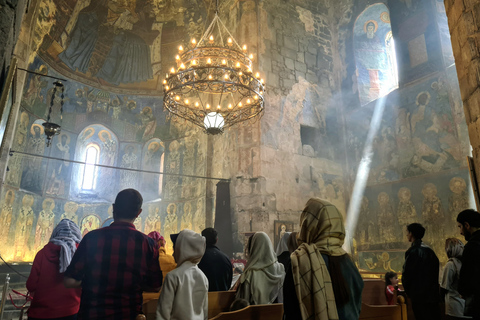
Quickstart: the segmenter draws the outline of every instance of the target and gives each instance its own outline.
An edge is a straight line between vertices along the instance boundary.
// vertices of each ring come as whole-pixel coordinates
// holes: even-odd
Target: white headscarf
[[[59,257],[59,269],[60,273],[65,272],[70,263],[73,256],[77,248],[77,244],[82,240],[81,232],[77,225],[72,221],[68,219],[63,219],[54,229],[50,238],[50,242],[61,247]]]
[[[185,229],[180,232],[176,240],[175,244],[174,257],[178,268],[184,261],[189,261],[197,265],[201,260],[205,252],[206,245],[206,241],[204,237],[197,233],[191,230]]]
[[[281,287],[282,287],[285,274],[284,266],[278,262],[270,239],[266,233],[262,232],[257,232],[253,237],[251,243],[250,255],[244,272],[239,279],[242,286],[246,281],[249,285],[247,287],[250,291],[249,293],[250,299],[255,304],[265,304],[272,303],[276,298]]]
[[[288,240],[291,233],[292,232],[285,232],[281,239],[280,240],[277,246],[276,253],[277,256],[281,255],[283,252],[288,251],[289,251],[288,246]]]

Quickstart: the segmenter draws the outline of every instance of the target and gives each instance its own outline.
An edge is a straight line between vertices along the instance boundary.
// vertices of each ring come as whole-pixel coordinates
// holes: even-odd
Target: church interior
[[[0,0],[0,83],[2,90],[0,129],[1,146],[0,155],[0,254],[3,261],[27,274],[36,252],[47,243],[54,227],[64,217],[77,223],[83,235],[112,222],[112,204],[120,189],[135,188],[143,194],[143,212],[135,222],[136,228],[146,234],[156,230],[166,237],[187,228],[198,232],[209,226],[219,230],[219,247],[231,257],[242,260],[246,239],[257,230],[267,233],[275,247],[284,232],[299,231],[299,217],[309,197],[319,197],[337,206],[344,218],[347,231],[346,246],[364,278],[377,278],[389,271],[401,272],[408,243],[405,226],[418,221],[428,229],[424,240],[435,250],[442,264],[447,260],[444,247],[446,237],[461,237],[456,226],[456,215],[466,208],[477,208],[480,155],[480,106],[480,0],[227,0],[109,0]],[[261,114],[227,128],[220,134],[206,134],[205,129],[171,113],[164,103],[164,81],[175,62],[180,47],[202,37],[216,11],[239,45],[247,45],[253,68],[265,81]],[[61,132],[47,142],[44,122],[60,123]],[[13,272],[1,264],[0,275]]]

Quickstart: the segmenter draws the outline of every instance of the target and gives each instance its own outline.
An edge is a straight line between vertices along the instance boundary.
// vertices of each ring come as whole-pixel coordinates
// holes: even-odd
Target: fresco
[[[365,9],[358,17],[355,23],[353,32],[354,42],[354,52],[356,64],[357,82],[360,101],[362,106],[386,94],[394,89],[398,86],[397,65],[390,21],[390,14],[388,8],[383,4],[375,4]]]
[[[195,0],[182,1],[181,6],[177,3],[154,0],[145,0],[128,2],[115,0],[90,1],[40,0],[41,13],[35,22],[37,32],[32,39],[32,47],[40,57],[59,72],[69,78],[81,81],[95,87],[119,93],[132,93],[155,94],[160,85],[160,77],[168,67],[168,62],[176,55],[176,48],[191,36],[199,36],[199,31],[194,21],[202,27],[206,17],[206,5]]]
[[[59,109],[60,97],[52,97],[53,79],[28,74],[11,149],[29,154],[13,153],[8,160],[8,170],[0,202],[0,220],[5,227],[0,234],[0,252],[7,261],[20,262],[31,262],[36,252],[46,244],[55,225],[63,218],[70,219],[79,225],[83,235],[100,227],[105,220],[112,216],[111,204],[119,190],[126,188],[136,188],[142,193],[144,200],[144,211],[135,222],[135,226],[143,232],[157,231],[170,233],[184,226],[202,231],[205,225],[205,208],[202,196],[205,192],[205,184],[199,184],[195,179],[183,180],[177,176],[169,176],[174,183],[166,188],[167,178],[154,172],[186,173],[194,175],[205,175],[205,141],[190,133],[188,127],[172,128],[161,105],[161,99],[154,97],[118,94],[70,80],[65,83],[64,109],[61,133],[53,137],[51,146],[47,147],[42,124],[48,113],[48,106],[53,102],[55,111]],[[28,68],[53,76],[61,76],[37,56]],[[95,163],[103,166],[78,164],[73,161],[85,162],[89,148],[95,148]],[[86,188],[83,183],[88,175],[92,181],[91,187]],[[187,153],[184,145],[193,146]],[[148,171],[143,173],[134,170]]]
[[[450,101],[449,90],[454,92],[454,83],[449,85],[445,72],[440,75],[430,78],[415,86],[391,93],[386,100],[386,107],[378,133],[374,140],[373,145],[372,165],[368,181],[369,185],[402,179],[466,166],[465,158],[467,151],[468,137],[462,133],[461,140],[459,134],[467,128],[463,119],[455,119]],[[370,119],[373,111],[373,107],[352,112],[347,118],[348,136],[348,155],[357,165],[361,158],[363,146],[370,124]],[[352,180],[356,169],[354,165],[350,174]]]

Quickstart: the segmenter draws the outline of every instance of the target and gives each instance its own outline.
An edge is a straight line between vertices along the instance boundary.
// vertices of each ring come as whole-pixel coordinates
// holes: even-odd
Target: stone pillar
[[[445,5],[451,37],[452,45],[464,108],[465,116],[469,131],[470,142],[472,146],[477,178],[480,182],[480,0],[445,0]]]

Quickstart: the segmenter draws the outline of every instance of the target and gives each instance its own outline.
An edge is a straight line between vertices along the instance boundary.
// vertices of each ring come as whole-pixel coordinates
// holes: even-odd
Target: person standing
[[[68,289],[63,286],[64,277],[64,273],[72,258],[81,239],[81,232],[77,225],[69,219],[63,219],[54,229],[48,243],[36,254],[29,277],[26,283],[27,290],[34,296],[28,311],[28,319],[50,319],[75,320],[78,312],[80,303],[81,289]]]
[[[466,241],[468,241],[464,248],[462,259],[462,266],[460,272],[458,291],[465,299],[465,310],[464,315],[468,316],[472,316],[474,320],[480,319],[480,235],[480,213],[470,208],[459,213],[457,217],[457,225],[460,230],[460,233],[464,236]]]
[[[300,218],[300,231],[297,239],[298,247],[291,255],[291,264],[286,274],[283,288],[284,304],[284,320],[326,319],[358,320],[361,308],[361,300],[364,283],[359,272],[351,258],[342,248],[345,237],[345,229],[342,215],[336,207],[327,201],[317,198],[310,198],[306,204]]]
[[[173,243],[174,251],[173,255],[177,264],[177,268],[167,274],[157,305],[156,320],[206,320],[208,317],[208,280],[201,270],[197,266],[205,251],[205,238],[191,230],[186,229],[177,234],[171,234],[170,236]]]
[[[85,235],[65,273],[64,285],[68,288],[82,287],[82,294],[78,319],[127,320],[134,320],[142,311],[142,291],[158,292],[162,284],[162,274],[159,264],[159,255],[154,240],[134,228],[133,222],[142,211],[143,198],[137,190],[131,189],[125,189],[118,193],[113,206],[113,214],[114,222],[108,227],[90,231]]]
[[[440,320],[439,297],[439,261],[434,251],[421,241],[425,234],[425,229],[420,223],[412,223],[407,226],[407,238],[412,244],[405,254],[405,262],[403,266],[402,281],[405,291],[412,301],[412,308],[416,319],[427,320]]]
[[[202,236],[204,236],[206,240],[206,249],[202,259],[198,265],[207,278],[209,283],[209,292],[218,291],[228,291],[231,286],[233,274],[233,266],[228,257],[215,246],[218,240],[218,232],[213,228],[207,228],[202,231]]]
[[[447,238],[445,244],[445,248],[448,260],[443,270],[442,278],[440,283],[442,295],[445,295],[445,312],[447,319],[452,320],[463,318],[465,306],[465,301],[458,292],[459,273],[462,265],[461,260],[464,248],[463,242],[455,238]]]

